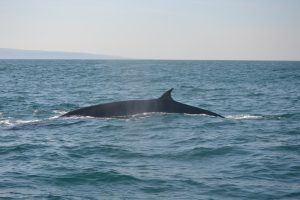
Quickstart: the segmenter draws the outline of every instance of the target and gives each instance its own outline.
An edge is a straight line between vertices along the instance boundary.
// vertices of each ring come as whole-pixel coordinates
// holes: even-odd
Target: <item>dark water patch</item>
[[[300,198],[300,192],[293,192],[285,195],[281,195],[280,199],[295,199],[295,200]]]
[[[141,190],[146,193],[152,193],[156,194],[162,192],[164,192],[170,190],[170,189],[169,187],[157,186],[146,186],[148,187],[143,187]]]
[[[72,173],[55,177],[53,181],[57,184],[60,185],[82,185],[89,184],[93,185],[97,184],[101,184],[106,183],[104,184],[119,183],[126,183],[128,184],[137,182],[141,181],[139,179],[133,176],[122,174],[118,172],[114,171],[109,171],[103,172],[99,171],[95,171],[95,169],[91,169],[89,170],[84,170],[80,172],[76,173]]]
[[[298,153],[300,153],[300,143],[299,145],[297,144],[286,144],[288,145],[284,145],[274,146],[268,149],[281,152],[284,151]]]

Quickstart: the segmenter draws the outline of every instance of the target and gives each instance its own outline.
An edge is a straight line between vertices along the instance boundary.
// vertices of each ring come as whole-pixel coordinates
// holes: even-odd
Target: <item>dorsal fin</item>
[[[171,93],[173,89],[172,87],[171,89],[165,92],[159,99],[164,100],[173,100],[171,94]]]

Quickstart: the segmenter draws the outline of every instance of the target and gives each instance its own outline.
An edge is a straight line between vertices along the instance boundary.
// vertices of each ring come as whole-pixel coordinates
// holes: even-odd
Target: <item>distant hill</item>
[[[116,56],[102,55],[88,53],[74,52],[70,52],[52,51],[32,50],[11,49],[9,48],[0,48],[0,59],[120,59],[122,58]]]

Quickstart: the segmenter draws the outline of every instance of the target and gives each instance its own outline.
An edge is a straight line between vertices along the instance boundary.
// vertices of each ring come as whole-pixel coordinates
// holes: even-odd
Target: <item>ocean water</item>
[[[214,61],[155,61],[115,60],[0,60],[0,198],[9,199],[252,199],[300,199],[300,62]],[[59,116],[73,109],[85,106],[119,100],[156,98],[170,88],[174,88],[173,97],[177,101],[207,109],[225,116],[225,119],[202,115],[164,114],[143,114],[121,119],[102,119],[83,117],[60,118]]]

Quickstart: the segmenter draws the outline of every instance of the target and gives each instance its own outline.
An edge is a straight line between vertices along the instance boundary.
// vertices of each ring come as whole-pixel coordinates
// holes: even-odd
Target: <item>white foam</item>
[[[184,113],[185,116],[209,116],[211,115],[201,114],[192,114]]]
[[[48,118],[50,119],[54,119],[59,118],[61,117],[62,120],[63,119],[92,119],[96,117],[87,116],[83,116],[75,115],[71,116],[63,117],[60,116],[60,115],[52,117]]]
[[[53,113],[61,115],[68,113],[66,111],[56,110],[54,110]]]
[[[23,120],[7,119],[0,119],[0,125],[7,127],[9,127],[19,125],[26,124],[35,123],[40,121],[42,120]]]
[[[9,120],[5,119],[1,119],[0,121],[0,125],[7,126],[11,126],[12,124],[13,123]]]
[[[263,119],[261,118],[263,118],[263,116],[251,115],[229,115],[227,116],[224,117],[228,119],[245,120]]]
[[[47,118],[51,120],[52,119],[56,119],[60,117],[60,115],[57,115],[55,116]]]

